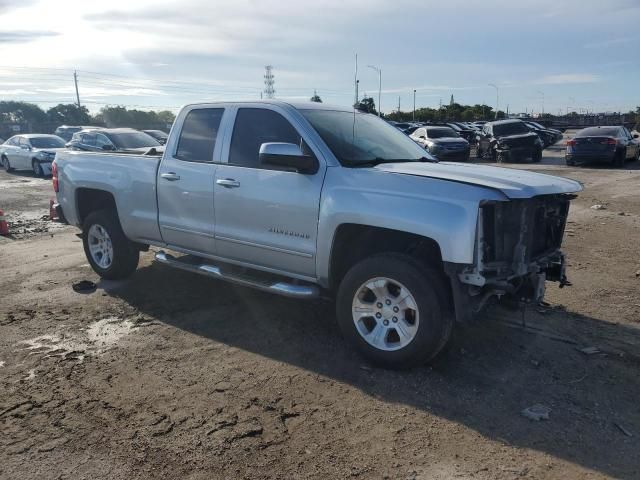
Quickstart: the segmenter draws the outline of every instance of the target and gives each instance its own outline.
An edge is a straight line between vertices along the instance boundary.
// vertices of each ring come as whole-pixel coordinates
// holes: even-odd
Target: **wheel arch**
[[[352,266],[365,258],[382,253],[401,253],[409,255],[442,271],[444,263],[440,246],[433,238],[413,233],[382,227],[351,223],[343,223],[337,227],[334,235],[330,253],[329,276],[329,288],[335,290],[346,273]]]
[[[105,190],[81,187],[76,190],[75,194],[76,208],[79,224],[82,225],[89,214],[95,211],[104,209],[113,210],[118,216],[118,211],[115,199],[112,193]]]

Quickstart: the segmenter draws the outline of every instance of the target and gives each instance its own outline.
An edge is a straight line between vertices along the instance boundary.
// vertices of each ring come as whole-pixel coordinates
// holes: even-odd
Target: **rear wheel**
[[[132,242],[127,239],[123,232],[118,219],[116,213],[110,210],[99,210],[88,215],[83,226],[83,244],[86,256],[94,271],[103,278],[113,280],[126,278],[136,270],[139,259],[139,251]]]
[[[425,266],[408,256],[397,254],[382,254],[365,259],[350,269],[340,284],[336,302],[338,323],[345,338],[350,341],[367,360],[374,364],[388,368],[407,368],[423,364],[432,360],[441,352],[450,340],[454,322],[447,295],[444,276],[435,269]]]
[[[13,169],[10,164],[8,157],[7,157],[3,155],[1,161],[2,159],[2,165],[8,173],[9,172],[13,170]]]

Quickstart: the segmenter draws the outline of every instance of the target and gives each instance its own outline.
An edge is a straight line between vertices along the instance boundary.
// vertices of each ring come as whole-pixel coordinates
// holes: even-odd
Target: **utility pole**
[[[355,66],[354,81],[355,97],[354,102],[354,106],[357,105],[359,100],[358,95],[358,88],[359,80],[357,79],[358,71],[358,57],[356,52],[355,57]]]
[[[372,65],[368,65],[369,68],[371,68],[377,72],[379,77],[379,86],[378,105],[378,115],[380,118],[381,114],[381,69],[377,67]]]
[[[401,98],[399,95],[398,97],[398,113],[400,113],[400,108],[401,110],[400,103]]]
[[[416,89],[414,89],[413,92],[413,121],[415,121],[416,102]]]
[[[79,93],[78,86],[77,75],[77,71],[74,70],[74,81],[76,94],[77,100],[77,104],[78,108],[81,108]]]
[[[499,89],[497,85],[490,83],[489,86],[494,87],[496,90],[496,109],[495,118],[498,119],[499,103]]]

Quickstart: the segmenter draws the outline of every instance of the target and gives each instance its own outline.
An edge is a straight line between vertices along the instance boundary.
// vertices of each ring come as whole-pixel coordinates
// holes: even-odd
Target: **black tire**
[[[9,160],[6,156],[2,156],[2,163],[4,167],[7,172],[11,172],[13,169],[10,164]]]
[[[339,287],[336,302],[338,324],[344,337],[357,348],[360,354],[373,364],[386,368],[394,369],[415,367],[434,360],[450,341],[454,324],[454,320],[444,274],[433,268],[425,265],[406,255],[389,253],[372,256],[354,265],[346,274]],[[414,338],[404,347],[394,350],[383,350],[370,345],[359,332],[353,319],[352,310],[353,300],[364,283],[377,277],[385,277],[404,285],[414,298],[418,309],[418,326]],[[372,316],[371,321],[377,322]]]
[[[613,166],[619,168],[624,168],[625,160],[626,160],[625,151],[623,150],[619,150],[616,154],[613,161]]]
[[[115,280],[127,278],[136,270],[139,259],[139,251],[133,243],[124,234],[120,225],[116,212],[109,210],[99,210],[88,215],[84,222],[82,235],[84,248],[86,256],[92,268],[99,276],[106,279]],[[106,268],[101,267],[94,259],[89,248],[89,231],[93,225],[98,225],[105,229],[110,238],[113,251],[113,258],[109,266]]]
[[[537,149],[534,153],[532,157],[532,162],[535,163],[540,163],[542,159],[543,154],[543,150],[541,149]]]
[[[567,166],[575,166],[575,162],[574,161],[569,159],[565,157],[565,162]]]
[[[44,172],[41,165],[37,160],[38,159],[32,159],[32,172],[33,170],[35,176],[38,177],[42,177],[44,176]]]

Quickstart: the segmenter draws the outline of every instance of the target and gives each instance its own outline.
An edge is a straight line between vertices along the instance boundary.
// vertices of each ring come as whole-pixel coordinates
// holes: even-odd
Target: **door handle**
[[[227,188],[235,188],[240,187],[240,182],[233,179],[228,178],[226,179],[220,179],[216,180],[216,184],[223,186]]]
[[[174,172],[165,172],[167,173],[163,173],[159,176],[164,179],[170,181],[175,181],[180,180],[180,176],[178,175]]]

